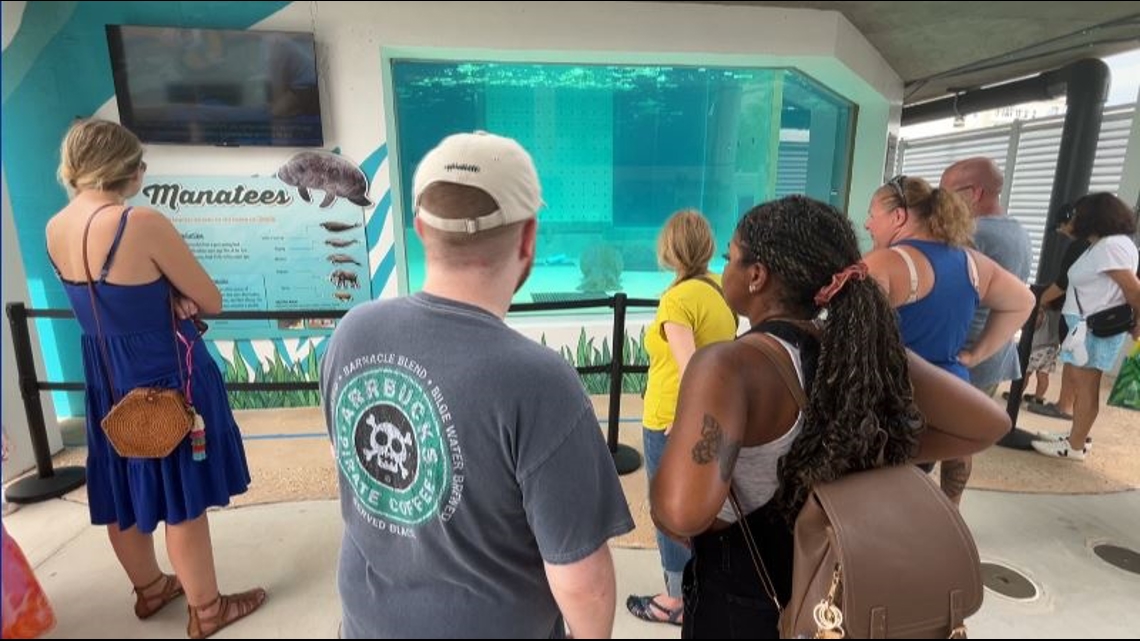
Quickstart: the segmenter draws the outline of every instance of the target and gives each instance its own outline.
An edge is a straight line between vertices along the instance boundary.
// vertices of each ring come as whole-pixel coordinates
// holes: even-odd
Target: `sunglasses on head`
[[[908,176],[900,174],[890,179],[886,184],[892,187],[899,199],[900,205],[903,209],[908,209],[908,205],[905,192],[905,182]]]

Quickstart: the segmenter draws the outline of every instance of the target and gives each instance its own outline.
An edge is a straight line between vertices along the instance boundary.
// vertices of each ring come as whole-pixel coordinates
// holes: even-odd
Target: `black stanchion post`
[[[23,303],[9,303],[7,309],[12,341],[15,354],[19,385],[29,429],[37,470],[36,476],[26,478],[10,486],[5,495],[8,501],[15,503],[31,503],[58,497],[85,484],[85,469],[78,467],[53,468],[49,443],[47,435],[28,324],[29,320],[27,309]]]
[[[1085,59],[1073,63],[1057,71],[1058,77],[1067,83],[1066,94],[1067,108],[1050,199],[1050,203],[1037,273],[1037,282],[1046,284],[1055,280],[1063,254],[1062,239],[1054,230],[1059,222],[1058,215],[1064,203],[1071,203],[1088,192],[1090,184],[1110,81],[1109,68],[1101,59]],[[1007,409],[1014,427],[997,445],[1010,448],[1030,450],[1033,435],[1016,427],[1024,384],[1024,380],[1013,384]],[[1033,314],[1023,330],[1019,351],[1023,372],[1027,363],[1035,327]],[[1039,297],[1044,286],[1035,286],[1035,294]]]
[[[641,467],[641,456],[634,448],[618,443],[623,377],[626,309],[627,295],[620,292],[613,297],[614,319],[612,338],[612,356],[610,378],[608,428],[607,441],[618,473],[622,475],[632,473]]]
[[[1031,450],[1034,435],[1017,427],[1017,423],[1023,394],[1029,377],[1027,369],[1036,327],[1037,312],[1036,308],[1023,326],[1017,352],[1019,358],[1022,376],[1019,380],[1012,381],[1007,402],[1007,412],[1010,417],[1012,428],[996,445],[1013,449]],[[1036,296],[1039,300],[1043,287],[1036,284],[1033,288]]]

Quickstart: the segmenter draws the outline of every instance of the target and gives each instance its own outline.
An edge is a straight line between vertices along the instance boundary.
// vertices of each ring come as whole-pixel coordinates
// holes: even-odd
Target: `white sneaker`
[[[1075,461],[1083,461],[1088,453],[1088,447],[1077,450],[1071,449],[1067,440],[1058,441],[1054,440],[1047,441],[1039,440],[1031,443],[1032,447],[1039,453],[1051,457],[1067,459]]]
[[[1069,437],[1069,433],[1065,432],[1056,432],[1040,431],[1035,434],[1035,436],[1038,440],[1047,441],[1068,441]],[[1085,439],[1084,449],[1086,453],[1092,450],[1093,438],[1090,436]]]

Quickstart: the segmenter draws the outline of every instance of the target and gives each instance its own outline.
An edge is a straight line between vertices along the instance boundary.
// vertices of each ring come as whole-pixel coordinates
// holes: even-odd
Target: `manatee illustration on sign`
[[[361,223],[350,224],[337,221],[326,221],[319,224],[326,230],[331,233],[340,233],[361,227]]]
[[[312,202],[311,190],[324,191],[325,195],[318,207],[328,208],[340,197],[362,207],[370,207],[374,204],[367,198],[368,186],[367,178],[362,170],[350,161],[336,154],[320,151],[304,151],[295,155],[277,171],[276,176],[287,185],[297,188],[299,196],[306,202]]]

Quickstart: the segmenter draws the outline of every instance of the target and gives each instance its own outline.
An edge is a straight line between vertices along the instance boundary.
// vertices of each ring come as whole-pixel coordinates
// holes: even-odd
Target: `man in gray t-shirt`
[[[1028,282],[1031,268],[1031,244],[1028,234],[1019,221],[1005,214],[1000,202],[1003,180],[1001,172],[991,160],[979,157],[959,161],[944,171],[940,185],[965,197],[977,224],[973,242],[977,249],[1024,282]],[[994,355],[970,368],[971,381],[974,386],[992,394],[1000,383],[1022,378],[1016,343],[1010,341]],[[967,350],[981,337],[991,310],[980,306],[973,319],[967,340]]]
[[[1031,248],[1029,236],[1020,222],[1006,215],[980,215],[976,218],[975,247],[1024,282],[1028,281],[1031,268]],[[977,387],[992,394],[999,383],[1020,379],[1022,374],[1016,344],[1011,341],[995,354],[970,369],[971,382]],[[973,345],[981,335],[989,316],[989,308],[979,307],[972,321],[967,340],[967,348]]]
[[[945,170],[940,181],[940,187],[956,193],[965,199],[976,222],[974,244],[977,249],[1023,281],[1029,278],[1031,250],[1028,234],[1019,222],[1005,214],[1000,200],[1004,179],[1002,173],[993,161],[984,157],[975,157],[956,162]],[[1000,382],[1022,378],[1016,343],[1010,340],[991,357],[970,367],[971,384],[993,396]],[[942,490],[958,505],[972,470],[972,458],[963,458],[941,462],[940,470]],[[972,349],[982,335],[990,316],[990,309],[978,306],[967,337],[966,350]]]
[[[450,136],[423,158],[414,180],[417,231],[424,244],[428,268],[423,292],[408,297],[365,304],[355,308],[337,325],[322,364],[321,389],[326,420],[336,453],[344,531],[338,573],[345,638],[562,637],[564,622],[577,638],[609,637],[614,619],[615,578],[607,541],[634,526],[591,405],[574,371],[554,352],[514,332],[503,321],[512,296],[529,273],[535,251],[536,213],[542,203],[538,179],[529,155],[513,140],[478,132]]]

